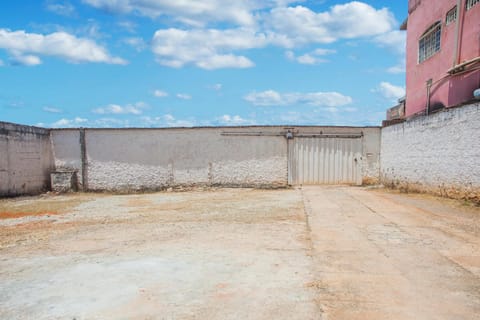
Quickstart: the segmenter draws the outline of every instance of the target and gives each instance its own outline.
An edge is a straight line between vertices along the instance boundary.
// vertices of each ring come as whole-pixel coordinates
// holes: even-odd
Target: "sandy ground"
[[[304,187],[290,190],[231,189],[134,195],[103,195],[81,194],[0,200],[0,319],[456,319],[480,319],[480,209],[463,206],[457,202],[424,196],[406,195],[354,187]]]

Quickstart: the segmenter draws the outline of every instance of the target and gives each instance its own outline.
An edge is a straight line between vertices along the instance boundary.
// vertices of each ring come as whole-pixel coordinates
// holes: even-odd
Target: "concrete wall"
[[[10,196],[39,193],[48,189],[50,185],[50,172],[54,167],[50,140],[49,131],[44,129],[1,122],[0,123],[0,196]]]
[[[54,163],[56,169],[77,171],[77,174],[80,188],[83,188],[82,173],[82,163],[80,134],[80,130],[76,129],[74,130],[63,130],[59,131],[55,130],[51,130],[51,138],[53,149]]]
[[[468,199],[480,202],[480,102],[459,108],[450,109],[425,117],[419,117],[401,124],[391,126],[382,129],[381,154],[381,176],[384,183],[396,187],[431,192],[451,197]]]
[[[82,172],[82,158],[81,133],[79,129],[52,130],[52,142],[54,147],[55,163],[57,168],[77,169],[79,173],[79,180],[89,190],[117,190],[122,191],[152,189],[159,189],[172,186],[212,185],[229,186],[284,186],[288,183],[287,166],[287,144],[285,127],[219,127],[213,128],[129,129],[85,129],[84,149],[85,153],[83,164],[86,172]],[[319,133],[364,133],[363,144],[363,175],[367,181],[378,180],[379,166],[380,128],[312,127],[297,127],[291,129],[296,132]]]

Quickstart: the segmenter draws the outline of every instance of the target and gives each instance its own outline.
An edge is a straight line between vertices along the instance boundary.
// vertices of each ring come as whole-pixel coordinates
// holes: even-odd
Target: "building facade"
[[[480,0],[409,0],[409,10],[408,21],[403,27],[407,29],[406,80],[406,105],[405,116],[409,117],[419,114],[427,114],[435,110],[456,106],[474,99],[473,92],[480,87]]]

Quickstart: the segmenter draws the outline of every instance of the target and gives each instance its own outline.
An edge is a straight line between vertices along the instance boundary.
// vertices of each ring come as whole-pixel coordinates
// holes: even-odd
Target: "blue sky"
[[[407,1],[259,0],[44,0],[3,0],[0,4],[0,121],[4,121],[49,127],[148,127],[242,125],[379,125],[386,112],[404,94],[405,76],[405,33],[397,29],[407,14]]]

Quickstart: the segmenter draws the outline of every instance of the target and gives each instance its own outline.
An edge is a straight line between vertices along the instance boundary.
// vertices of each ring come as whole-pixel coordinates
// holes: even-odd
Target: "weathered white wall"
[[[432,192],[452,197],[480,200],[480,103],[453,109],[449,109],[426,117],[420,117],[404,123],[387,127],[382,129],[381,153],[381,176],[384,183],[393,186]]]
[[[82,163],[81,158],[80,135],[80,130],[51,130],[51,139],[53,147],[53,152],[55,168],[63,170],[70,170],[77,171],[79,185],[81,188],[83,183],[82,178]]]
[[[86,169],[85,179],[88,190],[132,190],[157,189],[173,186],[211,185],[234,186],[283,186],[287,184],[287,143],[283,133],[287,130],[283,127],[236,127],[232,128],[181,128],[159,129],[85,129]],[[296,127],[297,132],[317,133],[321,131],[325,133],[364,133],[363,144],[364,149],[363,168],[364,177],[371,179],[378,179],[380,136],[380,128],[303,127]],[[80,136],[78,129],[52,130],[52,142],[54,147],[55,163],[57,168],[78,169],[80,182],[82,164],[81,159]]]
[[[48,189],[50,184],[50,171],[54,167],[49,134],[48,130],[32,127],[0,122],[0,196],[10,196],[39,193]]]
[[[222,136],[220,129],[186,129],[148,130],[141,129],[137,130],[90,130],[86,132],[86,138],[88,162],[88,189],[98,190],[158,188],[175,185],[258,185],[285,184],[286,170],[285,172],[286,152],[283,137],[266,137]]]

